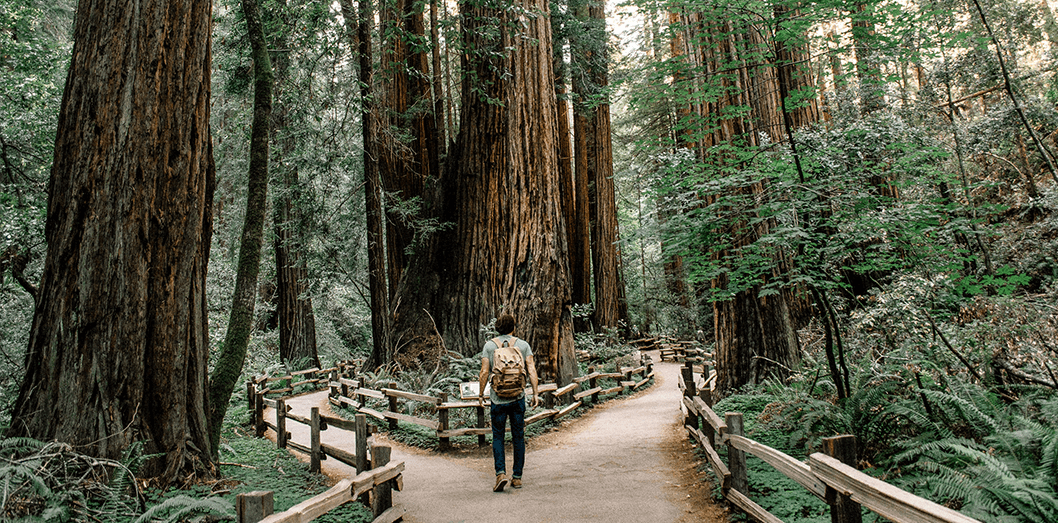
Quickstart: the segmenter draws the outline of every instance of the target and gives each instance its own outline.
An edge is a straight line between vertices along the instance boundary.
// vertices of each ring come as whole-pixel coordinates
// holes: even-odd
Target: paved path
[[[394,493],[394,503],[406,508],[405,521],[413,523],[453,523],[457,522],[512,523],[588,521],[658,522],[725,521],[723,510],[702,499],[707,494],[694,473],[694,457],[681,424],[680,393],[676,384],[680,365],[660,362],[654,366],[657,383],[631,397],[613,400],[591,410],[578,418],[564,422],[562,428],[529,440],[522,488],[493,493],[494,474],[490,447],[442,454],[404,446],[393,442],[393,460],[405,460],[404,491]],[[323,442],[353,451],[355,447],[353,433],[331,429],[320,434]],[[287,400],[297,414],[307,415],[309,408],[326,404],[325,394],[317,393]],[[324,472],[334,477],[348,477],[355,471],[331,458],[323,462]],[[308,442],[307,427],[288,421],[288,428],[297,442]],[[511,457],[509,439],[507,457],[509,471]]]

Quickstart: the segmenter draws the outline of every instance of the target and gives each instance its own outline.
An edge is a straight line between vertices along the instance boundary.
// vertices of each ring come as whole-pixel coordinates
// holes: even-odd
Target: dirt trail
[[[405,521],[413,523],[444,523],[467,522],[496,523],[567,522],[571,521],[686,522],[725,523],[726,510],[709,502],[707,489],[699,480],[693,451],[681,426],[680,393],[676,384],[680,365],[660,362],[654,366],[657,383],[631,397],[613,400],[563,424],[559,429],[529,440],[522,489],[507,488],[502,494],[490,491],[494,481],[491,447],[442,454],[409,447],[387,440],[393,447],[392,459],[405,461],[404,491],[394,493],[394,503],[406,508]],[[351,451],[355,450],[355,436],[348,431],[330,430],[321,433],[322,442]],[[326,406],[325,392],[288,399],[296,414],[307,416],[311,406]],[[323,471],[333,478],[353,476],[354,470],[333,459],[323,461]],[[295,441],[308,443],[308,429],[299,423],[287,422]],[[508,438],[507,465],[509,472],[512,458]]]

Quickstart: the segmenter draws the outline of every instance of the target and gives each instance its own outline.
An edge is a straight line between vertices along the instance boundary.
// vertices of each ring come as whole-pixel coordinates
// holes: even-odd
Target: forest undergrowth
[[[925,268],[897,276],[863,295],[844,298],[843,349],[852,394],[840,400],[824,355],[824,332],[816,321],[800,332],[803,362],[785,381],[773,380],[747,387],[717,403],[716,412],[743,412],[749,437],[800,459],[821,450],[821,439],[846,433],[857,436],[858,467],[866,473],[985,522],[1058,521],[1058,344],[1058,289],[1053,274],[1042,274],[1042,285],[999,291],[994,287],[968,293],[964,282]],[[748,465],[752,498],[785,522],[829,522],[828,506],[752,455]],[[1026,241],[1007,250],[1009,264],[1022,264],[1026,274],[1041,266],[1053,270],[1056,233],[1054,214],[1049,213],[1005,237],[1019,235]],[[864,510],[865,521],[885,521],[879,516]]]
[[[281,512],[328,489],[330,481],[325,475],[309,473],[307,466],[287,450],[277,448],[271,440],[254,437],[252,430],[245,425],[250,414],[242,401],[232,401],[223,432],[217,477],[193,479],[181,486],[163,491],[153,487],[150,481],[137,478],[138,467],[151,456],[142,454],[142,445],[136,445],[120,460],[114,461],[88,456],[66,444],[56,442],[46,443],[24,438],[0,439],[0,482],[4,483],[0,500],[0,521],[51,522],[162,523],[236,521],[235,501],[238,494],[264,490],[273,491],[274,512]],[[348,503],[314,520],[325,523],[351,523],[370,522],[373,518],[370,508],[358,503]]]

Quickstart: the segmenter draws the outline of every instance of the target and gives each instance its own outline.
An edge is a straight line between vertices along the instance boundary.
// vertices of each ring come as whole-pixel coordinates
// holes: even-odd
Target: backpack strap
[[[508,352],[515,354],[517,358],[523,362],[523,367],[525,358],[522,354],[521,350],[517,347],[516,343],[518,339],[512,335],[509,340],[501,342],[499,337],[493,338],[491,341],[497,346],[496,352],[494,352],[492,365],[495,370],[495,361],[496,353],[504,349],[513,349],[513,351],[509,350]]]
[[[497,349],[504,347],[516,347],[517,338],[513,336],[509,340],[501,342],[499,336],[490,340],[496,345]]]

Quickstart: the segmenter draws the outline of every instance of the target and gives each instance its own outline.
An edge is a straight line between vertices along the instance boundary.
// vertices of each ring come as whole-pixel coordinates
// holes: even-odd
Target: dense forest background
[[[591,2],[335,2],[216,0],[213,9],[210,129],[216,176],[205,293],[213,384],[230,366],[226,385],[213,389],[215,425],[240,375],[356,359],[391,372],[429,372],[451,360],[475,355],[499,307],[514,307],[543,356],[545,376],[563,382],[578,371],[569,355],[601,334],[613,339],[659,333],[701,340],[715,354],[718,390],[746,411],[770,409],[787,425],[791,445],[811,446],[825,432],[854,432],[866,443],[862,459],[888,470],[921,468],[939,481],[914,483],[978,515],[1005,512],[1044,522],[1056,516],[1058,347],[1058,79],[1055,74],[1058,31],[1053,5],[1044,1],[785,1],[635,0],[604,5]],[[68,0],[0,0],[0,425],[8,425],[23,381],[48,246],[45,236],[60,106],[72,55],[76,4]],[[493,243],[556,272],[528,275],[495,252],[458,247]],[[482,188],[473,185],[493,157],[506,158],[504,181]],[[967,493],[984,476],[1002,488]],[[488,222],[497,212],[517,216],[515,222]],[[448,280],[443,267],[469,265]],[[498,267],[479,279],[472,267]]]

